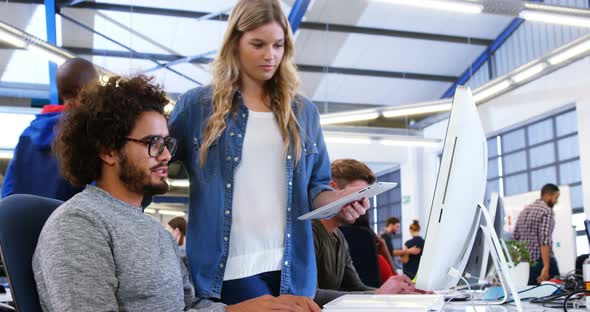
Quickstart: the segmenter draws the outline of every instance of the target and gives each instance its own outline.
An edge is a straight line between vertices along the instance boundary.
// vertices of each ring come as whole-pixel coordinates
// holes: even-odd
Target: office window
[[[524,129],[515,130],[510,132],[506,134],[502,137],[502,153],[505,154],[517,150],[524,148],[526,146],[525,131]]]
[[[522,151],[506,155],[503,158],[503,162],[504,174],[511,174],[517,172],[523,171],[527,169],[527,165],[526,152]]]
[[[391,182],[397,182],[398,186],[391,190],[382,194],[378,195],[376,199],[377,203],[376,209],[376,214],[377,218],[370,219],[370,222],[377,225],[377,231],[381,232],[385,226],[387,218],[391,217],[395,217],[401,220],[401,174],[400,170],[396,170],[396,171],[379,176],[377,180]],[[374,217],[373,213],[370,217]]]
[[[486,201],[494,190],[499,192],[501,196],[509,196],[532,191],[538,191],[545,183],[551,183],[570,186],[572,212],[573,212],[572,224],[576,226],[577,238],[577,254],[588,253],[588,241],[583,230],[584,211],[579,156],[579,144],[577,130],[577,119],[575,107],[565,111],[493,136],[488,139],[488,171],[488,183],[486,191]]]

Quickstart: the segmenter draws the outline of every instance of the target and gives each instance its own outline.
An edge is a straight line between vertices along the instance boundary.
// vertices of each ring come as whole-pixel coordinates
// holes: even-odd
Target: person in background
[[[178,246],[182,257],[186,257],[186,249],[185,245],[186,229],[187,223],[184,217],[179,216],[172,219],[167,223],[166,228],[172,235]]]
[[[393,257],[393,261],[395,268],[394,270],[402,271],[402,264],[401,257],[406,257],[409,255],[415,255],[419,253],[418,249],[414,247],[408,249],[408,248],[400,246],[395,246],[396,241],[393,237],[399,233],[401,224],[399,219],[395,217],[391,217],[386,220],[386,226],[382,232],[381,237],[385,242],[390,253]]]
[[[555,222],[555,217],[553,207],[557,204],[560,194],[559,188],[553,184],[545,184],[541,190],[541,197],[529,205],[521,211],[517,218],[513,235],[514,240],[521,241],[525,241],[530,255],[531,261],[536,261],[536,266],[530,266],[529,285],[534,285],[550,279],[551,277],[559,275],[559,271],[557,263],[552,251],[552,238]]]
[[[377,248],[377,252],[379,268],[381,280],[382,284],[389,279],[389,277],[398,275],[395,269],[392,257],[383,238],[375,234],[369,223],[369,219],[368,214],[359,217],[353,226],[357,226],[366,228],[370,230],[374,237],[376,242]]]
[[[343,223],[336,217],[328,219],[313,220],[312,224],[317,267],[318,289],[314,300],[321,306],[343,295],[358,292],[385,294],[401,294],[420,293],[415,287],[411,280],[406,276],[397,276],[391,277],[378,289],[367,286],[361,281],[352,262],[347,242],[343,234],[338,228]],[[337,190],[343,190],[349,188],[364,188],[375,182],[376,178],[372,171],[364,164],[358,161],[350,159],[335,160],[331,165],[332,179],[329,185]]]
[[[1,196],[3,198],[12,194],[30,194],[57,199],[64,201],[81,191],[81,187],[74,187],[61,176],[57,159],[51,149],[55,134],[55,129],[61,119],[63,111],[79,105],[79,92],[85,85],[98,83],[99,79],[98,72],[93,64],[83,58],[74,58],[68,60],[59,67],[56,74],[58,93],[64,104],[60,105],[53,104],[44,106],[41,113],[36,115],[35,118],[20,136],[18,143],[14,151],[14,155],[7,169],[2,187]]]
[[[412,248],[417,248],[420,252],[416,254],[408,254],[407,258],[403,262],[403,273],[413,280],[418,270],[420,261],[423,251],[425,241],[420,235],[420,226],[418,220],[414,220],[410,227],[409,226],[410,233],[413,238],[404,243],[408,250]]]
[[[197,293],[230,304],[267,294],[275,296],[283,294],[311,297],[315,295],[317,278],[314,255],[313,236],[310,222],[297,220],[299,216],[346,196],[357,190],[335,191],[330,186],[330,163],[317,108],[313,103],[298,93],[299,80],[294,60],[295,46],[291,28],[278,0],[239,0],[231,11],[219,52],[212,64],[212,79],[210,85],[189,90],[179,98],[170,117],[170,134],[179,140],[179,150],[175,159],[182,162],[188,173],[190,184],[190,198],[187,234],[187,255]],[[367,198],[343,206],[338,216],[345,223],[352,223],[369,208]]]

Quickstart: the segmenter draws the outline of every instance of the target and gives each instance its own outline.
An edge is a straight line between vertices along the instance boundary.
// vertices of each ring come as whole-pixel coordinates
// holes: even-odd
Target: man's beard
[[[156,195],[168,192],[169,186],[164,178],[161,183],[153,184],[151,182],[150,176],[142,169],[130,162],[126,154],[122,153],[121,156],[121,160],[119,164],[120,170],[119,177],[129,190],[135,193],[139,194]],[[162,163],[149,169],[152,170],[166,164]]]

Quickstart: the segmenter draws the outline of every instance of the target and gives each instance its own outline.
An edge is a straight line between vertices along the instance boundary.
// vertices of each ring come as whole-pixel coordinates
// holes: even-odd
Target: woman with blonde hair
[[[221,46],[212,66],[212,80],[210,85],[189,90],[177,102],[169,122],[171,135],[178,139],[177,159],[184,163],[190,178],[190,215],[187,232],[187,254],[197,292],[201,296],[218,298],[229,304],[264,295],[276,296],[286,294],[310,297],[314,296],[317,280],[312,232],[310,222],[296,220],[301,215],[357,190],[334,191],[330,186],[330,163],[320,125],[318,112],[314,104],[297,93],[299,82],[293,58],[294,42],[289,23],[276,0],[240,0],[232,10]],[[343,206],[339,216],[345,223],[351,223],[369,207],[368,199]]]

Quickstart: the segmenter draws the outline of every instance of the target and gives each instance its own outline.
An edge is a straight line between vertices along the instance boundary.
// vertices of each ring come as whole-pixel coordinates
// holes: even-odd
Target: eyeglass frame
[[[126,140],[147,145],[148,149],[148,155],[153,158],[158,158],[163,154],[165,147],[173,157],[177,149],[177,140],[173,137],[170,136],[164,137],[156,135],[151,135],[153,136],[148,136],[142,139],[137,139],[129,137],[124,137]],[[159,139],[163,139],[164,141],[161,147],[156,155],[152,155],[151,152],[152,147]],[[174,147],[172,151],[168,146],[169,142],[173,142]]]

